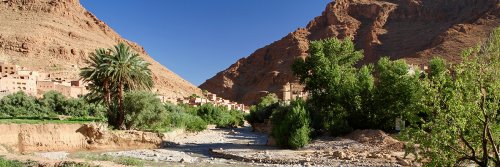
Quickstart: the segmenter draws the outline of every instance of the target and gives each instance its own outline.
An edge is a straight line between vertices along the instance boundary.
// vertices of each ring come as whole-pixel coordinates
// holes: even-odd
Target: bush
[[[252,106],[250,110],[250,114],[245,118],[250,124],[259,123],[264,123],[265,120],[270,118],[272,114],[273,110],[279,107],[278,100],[279,102],[277,95],[272,93],[261,98],[259,103],[255,106]]]
[[[89,103],[83,99],[79,98],[73,99],[75,98],[68,99],[64,97],[60,92],[50,91],[44,94],[44,97],[38,100],[33,97],[26,94],[22,91],[6,96],[0,100],[0,117],[25,118],[54,118],[58,115],[63,115],[75,117],[91,117],[104,118],[103,114],[106,109],[101,105],[97,103]]]
[[[214,124],[218,127],[226,128],[229,127],[235,127],[243,125],[244,121],[244,117],[242,112],[236,111],[228,111],[225,107],[215,106],[211,104],[205,104],[201,106],[194,112],[209,124]]]
[[[196,115],[190,114],[196,112],[196,109],[192,107],[188,106],[179,106],[167,103],[165,106],[166,109],[168,114],[167,119],[164,120],[164,125],[170,128],[184,128],[189,131],[193,132],[197,132],[205,130],[207,127],[207,123],[200,117]]]
[[[155,94],[148,92],[139,91],[137,92],[129,92],[125,94],[124,102],[125,120],[125,125],[127,129],[151,130],[155,131],[163,127],[163,120],[167,118],[167,113],[161,101],[157,98]]]
[[[186,130],[193,132],[199,132],[204,130],[207,128],[207,124],[201,117],[188,114],[187,113],[185,117],[186,121],[185,126]]]
[[[0,167],[21,167],[25,166],[22,162],[15,160],[7,160],[3,158],[5,157],[0,157]]]
[[[21,91],[8,95],[4,97],[0,100],[0,112],[1,112],[0,116],[5,117],[47,117],[54,114],[42,109],[40,105],[39,105],[34,97],[29,96],[23,92]]]
[[[308,114],[305,108],[305,102],[298,100],[293,102],[288,106],[282,106],[276,109],[275,110],[271,118],[273,127],[271,134],[275,139],[278,146],[286,148],[290,148],[295,149],[303,147],[310,142],[310,131],[311,133],[310,124],[310,119]]]
[[[85,99],[81,98],[67,98],[59,92],[54,91],[50,91],[45,93],[41,99],[38,102],[43,109],[50,113],[54,113],[58,115],[63,115],[77,117],[90,117],[88,116],[97,117],[102,117],[105,110],[104,106],[103,106],[98,103],[88,103]]]

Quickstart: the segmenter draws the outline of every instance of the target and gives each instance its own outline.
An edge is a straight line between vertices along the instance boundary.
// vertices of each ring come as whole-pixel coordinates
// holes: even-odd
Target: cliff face
[[[90,53],[97,48],[109,48],[121,42],[128,44],[147,61],[152,64],[150,67],[153,72],[154,82],[159,93],[164,95],[168,98],[184,97],[194,93],[201,94],[201,91],[193,85],[169,70],[148,56],[144,49],[137,44],[124,39],[103,22],[98,19],[91,13],[81,6],[79,0],[0,0],[0,61],[5,61],[28,67],[34,70],[41,70],[53,73],[59,77],[74,78],[78,78],[79,68],[84,67],[84,63]]]
[[[248,57],[239,60],[228,68],[205,82],[199,87],[229,99],[247,104],[255,103],[261,96],[268,92],[273,92],[280,95],[281,89],[287,82],[296,83],[290,67],[294,60],[299,57],[306,57],[307,55],[309,41],[335,37],[341,39],[348,38],[353,39],[358,49],[363,49],[365,54],[362,64],[376,62],[380,57],[387,56],[393,59],[404,59],[413,64],[425,64],[434,56],[440,56],[452,62],[460,61],[459,53],[464,49],[476,45],[487,37],[493,28],[500,25],[500,5],[499,0],[443,0],[439,1],[431,0],[339,0],[329,3],[324,12],[309,23],[306,28],[301,28],[277,41],[256,51]]]

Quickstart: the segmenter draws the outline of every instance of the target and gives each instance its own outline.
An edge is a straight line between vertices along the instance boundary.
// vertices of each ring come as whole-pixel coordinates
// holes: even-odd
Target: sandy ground
[[[272,147],[266,146],[267,138],[265,134],[252,132],[250,126],[234,129],[222,129],[210,128],[204,131],[197,133],[184,133],[166,134],[168,137],[163,143],[161,148],[155,149],[143,149],[120,151],[99,152],[87,153],[90,154],[105,154],[118,157],[123,156],[142,159],[148,162],[148,166],[235,166],[243,167],[248,166],[419,166],[419,164],[411,164],[411,155],[408,160],[403,157],[404,153],[402,147],[402,143],[394,139],[381,131],[375,130],[371,130],[357,131],[345,137],[322,137],[313,141],[307,146],[299,150],[285,150]],[[73,153],[61,152],[49,152],[47,153],[36,153],[29,155],[28,159],[30,158],[42,161],[56,162],[57,161],[68,161],[85,162],[85,160],[78,159],[74,159]],[[103,166],[116,166],[118,165],[110,162],[91,162]],[[26,156],[13,157],[16,159],[22,158],[26,159]]]
[[[403,144],[381,131],[377,130],[370,130],[356,131],[351,134],[344,137],[322,137],[313,141],[307,146],[299,150],[285,150],[264,145],[267,141],[267,135],[259,133],[252,132],[250,126],[236,129],[218,129],[212,128],[202,132],[183,134],[172,137],[165,141],[162,149],[146,150],[137,150],[105,153],[114,156],[128,156],[147,160],[172,162],[207,165],[205,164],[237,166],[346,166],[418,166],[420,165],[411,163],[411,156],[404,159]]]

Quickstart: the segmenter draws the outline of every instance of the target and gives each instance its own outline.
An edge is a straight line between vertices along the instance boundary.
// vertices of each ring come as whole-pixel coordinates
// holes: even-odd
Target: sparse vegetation
[[[22,167],[26,166],[21,162],[16,160],[8,160],[3,157],[0,157],[0,167]]]
[[[78,153],[75,155],[73,155],[74,157],[86,159],[92,161],[109,161],[114,162],[118,164],[130,166],[134,166],[141,167],[146,165],[146,163],[144,160],[136,158],[131,157],[119,156],[117,157],[106,154],[100,154],[82,153]]]

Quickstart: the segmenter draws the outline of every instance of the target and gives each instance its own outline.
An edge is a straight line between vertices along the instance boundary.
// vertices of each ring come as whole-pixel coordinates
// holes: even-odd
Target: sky
[[[307,23],[322,12],[331,0],[201,0],[81,0],[82,5],[89,11],[106,23],[124,38],[137,43],[145,48],[147,53],[157,61],[175,73],[197,86],[204,82],[240,59],[248,56],[256,50],[280,39],[300,27],[305,27]]]

